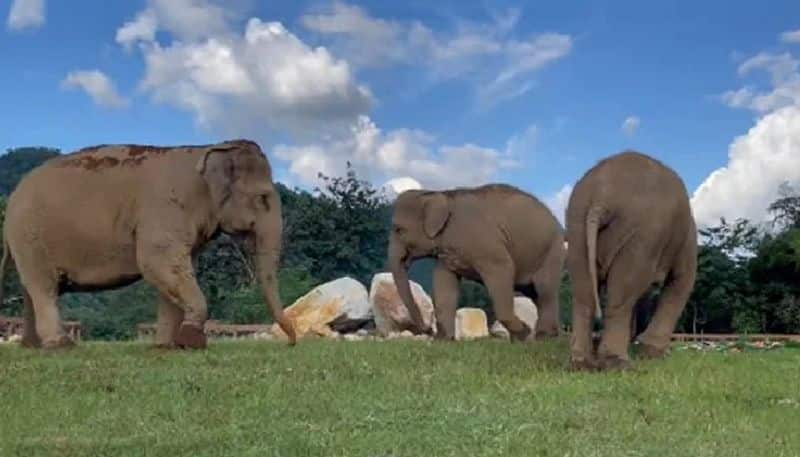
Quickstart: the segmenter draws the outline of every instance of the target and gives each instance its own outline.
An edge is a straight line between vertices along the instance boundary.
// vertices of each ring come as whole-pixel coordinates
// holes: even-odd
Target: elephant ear
[[[231,189],[235,176],[234,158],[228,152],[238,148],[236,144],[222,143],[208,147],[196,164],[196,170],[206,181],[209,187],[212,199],[217,207],[221,206],[228,198],[231,193]]]
[[[423,226],[425,234],[430,238],[437,236],[444,228],[450,216],[450,210],[447,198],[444,194],[438,193],[433,193],[424,197],[424,204],[423,208],[424,216]]]

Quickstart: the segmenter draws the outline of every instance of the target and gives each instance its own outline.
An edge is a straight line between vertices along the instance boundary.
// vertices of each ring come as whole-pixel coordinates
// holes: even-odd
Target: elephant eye
[[[402,227],[395,225],[393,228],[394,232],[400,235],[404,233],[405,229]]]

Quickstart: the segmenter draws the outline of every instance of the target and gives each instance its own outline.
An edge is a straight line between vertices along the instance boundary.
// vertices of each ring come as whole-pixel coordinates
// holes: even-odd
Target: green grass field
[[[0,455],[265,456],[794,456],[800,455],[800,348],[786,348],[763,352],[713,353],[674,351],[667,360],[635,363],[631,372],[595,374],[572,373],[566,370],[567,347],[564,341],[523,345],[494,340],[463,343],[430,343],[411,341],[363,342],[303,341],[293,348],[270,342],[212,342],[207,352],[161,352],[142,343],[85,343],[66,353],[41,353],[7,345],[0,346]]]

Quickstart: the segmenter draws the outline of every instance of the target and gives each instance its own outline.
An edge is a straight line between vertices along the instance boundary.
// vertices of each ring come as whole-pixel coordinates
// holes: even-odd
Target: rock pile
[[[379,339],[398,339],[431,340],[436,331],[436,319],[432,299],[418,283],[410,281],[411,290],[423,319],[424,326],[422,334],[415,334],[410,315],[398,292],[391,273],[382,272],[373,276],[369,290],[356,279],[345,277],[318,286],[286,308],[284,313],[294,324],[298,337],[320,337],[345,341],[357,341]],[[486,312],[478,308],[462,308],[457,310],[455,326],[457,340],[471,340],[490,337],[509,339],[509,333],[500,322],[496,321],[489,327]],[[527,297],[514,297],[514,313],[531,328],[535,329],[538,316],[535,304]],[[268,331],[253,334],[252,338],[286,340],[286,336],[279,326],[273,324]]]

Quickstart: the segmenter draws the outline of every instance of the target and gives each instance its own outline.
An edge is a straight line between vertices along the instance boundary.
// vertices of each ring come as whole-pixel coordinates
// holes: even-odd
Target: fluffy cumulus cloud
[[[128,100],[119,95],[112,81],[102,72],[98,70],[77,70],[69,73],[61,83],[61,86],[66,89],[80,89],[86,92],[96,105],[111,108],[121,108],[128,105]]]
[[[318,173],[329,175],[343,175],[348,161],[361,176],[376,182],[386,182],[387,187],[397,191],[420,187],[438,189],[464,185],[471,185],[489,182],[501,168],[514,161],[507,153],[471,144],[453,145],[438,145],[433,136],[417,130],[400,129],[384,132],[366,116],[362,116],[347,134],[321,142],[298,146],[290,145],[279,145],[274,148],[275,156],[290,163],[289,170],[299,181],[309,185],[317,183]]]
[[[387,190],[387,192],[390,197],[394,197],[408,190],[413,190],[422,189],[422,185],[416,180],[410,177],[393,178],[382,185],[382,187]]]
[[[783,107],[800,104],[800,74],[798,70],[799,61],[792,55],[788,52],[779,54],[760,53],[742,62],[738,68],[738,74],[742,77],[748,77],[756,73],[764,73],[768,76],[769,87],[760,88],[753,84],[746,85],[738,89],[725,92],[722,96],[723,100],[729,107],[749,109],[759,114],[764,114]]]
[[[287,169],[285,179],[301,185],[319,185],[318,174],[343,175],[349,161],[361,177],[383,186],[391,196],[411,188],[440,188],[483,183],[493,180],[500,170],[518,165],[517,159],[533,149],[538,133],[534,125],[510,139],[504,151],[467,143],[453,145],[443,144],[427,132],[400,128],[383,131],[368,117],[375,100],[369,88],[357,80],[356,69],[394,65],[411,65],[429,69],[434,78],[451,78],[477,74],[491,98],[500,99],[511,93],[521,93],[535,71],[569,53],[572,43],[568,35],[548,34],[519,39],[509,37],[519,17],[514,9],[485,24],[460,23],[453,33],[438,33],[417,22],[407,23],[374,18],[358,7],[337,1],[300,17],[303,28],[325,41],[325,46],[312,46],[278,22],[246,17],[222,0],[147,0],[145,8],[133,15],[117,29],[116,42],[126,51],[141,53],[146,68],[137,88],[156,102],[168,104],[191,113],[198,124],[228,136],[246,136],[261,140],[272,137],[271,132],[286,134],[288,139],[278,145],[264,144]]]
[[[566,184],[559,191],[543,199],[543,201],[550,209],[563,226],[565,220],[566,210],[573,188],[573,184]]]
[[[513,9],[495,16],[493,21],[486,23],[459,21],[453,32],[436,32],[418,21],[405,22],[375,18],[362,8],[336,0],[328,6],[301,17],[302,24],[308,29],[332,40],[335,49],[357,65],[363,67],[378,67],[395,64],[420,66],[427,70],[434,79],[445,79],[468,76],[476,82],[478,101],[484,106],[527,93],[534,86],[533,75],[547,65],[569,54],[572,48],[572,39],[568,34],[548,33],[521,38],[513,37],[512,32],[519,18],[519,11]]]
[[[692,198],[692,206],[699,226],[717,224],[721,217],[731,220],[742,216],[758,223],[768,219],[767,206],[777,198],[780,186],[785,183],[796,187],[800,182],[800,95],[800,74],[798,70],[798,60],[789,52],[775,54],[762,52],[743,61],[738,68],[738,74],[745,79],[759,72],[768,76],[767,83],[760,86],[754,83],[725,93],[721,99],[731,107],[750,110],[758,116],[755,125],[744,134],[734,139],[729,147],[727,164],[711,173],[695,191]],[[783,41],[789,40],[784,36]]]
[[[357,83],[348,63],[335,57],[324,47],[312,48],[289,31],[279,22],[265,22],[258,18],[249,18],[243,31],[236,31],[232,25],[235,15],[214,2],[203,0],[149,0],[148,7],[118,29],[116,41],[128,50],[137,45],[145,60],[145,73],[139,88],[158,102],[169,104],[192,113],[199,125],[222,130],[228,135],[252,135],[274,130],[299,134],[313,130],[348,125],[371,107],[374,98],[366,87]],[[175,39],[165,45],[156,40],[156,32],[163,30]]]
[[[640,118],[636,116],[629,116],[622,122],[621,129],[623,133],[629,136],[633,136],[638,129],[641,123]]]
[[[763,221],[768,217],[766,207],[778,197],[779,186],[785,182],[792,184],[800,183],[800,106],[789,106],[777,110],[763,117],[745,134],[735,139],[730,147],[728,164],[714,171],[699,187],[694,193],[692,200],[693,209],[699,225],[716,224],[721,216],[730,219],[744,217],[756,221]]]
[[[796,30],[788,31],[782,33],[780,37],[784,43],[800,43],[800,29]]]
[[[27,28],[36,28],[42,26],[45,21],[45,5],[44,0],[13,0],[7,20],[7,27],[11,30],[19,30]]]

